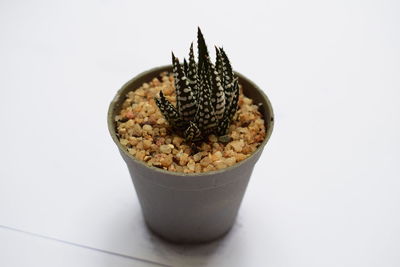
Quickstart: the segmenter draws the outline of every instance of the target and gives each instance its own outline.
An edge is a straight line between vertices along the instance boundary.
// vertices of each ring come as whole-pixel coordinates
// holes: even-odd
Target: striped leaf
[[[230,62],[223,48],[219,48],[220,54],[220,59],[222,63],[222,68],[221,66],[222,72],[222,77],[223,77],[222,81],[225,92],[229,99],[234,91],[233,85],[234,87],[234,80],[235,76],[232,69]]]
[[[199,89],[200,87],[198,100],[197,111],[195,117],[195,121],[201,131],[206,134],[212,132],[214,127],[217,125],[217,120],[215,116],[214,109],[211,98],[211,86],[210,82],[209,77],[204,69],[202,69],[199,76]]]
[[[188,76],[189,67],[187,62],[185,58],[184,57],[183,64],[183,68],[184,74],[187,78]]]
[[[173,60],[173,70],[174,74],[175,84],[177,103],[177,110],[181,117],[185,121],[190,121],[193,119],[197,109],[197,104],[195,99],[193,95],[187,79],[180,64],[178,59],[172,54]]]
[[[191,141],[196,141],[201,139],[201,132],[195,123],[191,122],[189,122],[189,125],[185,131],[184,134],[185,139],[190,142]]]
[[[197,37],[198,43],[198,72],[199,72],[201,68],[207,68],[207,64],[209,55],[208,52],[206,44],[202,33],[199,27],[198,29]]]
[[[230,99],[226,99],[227,101],[227,105],[225,106],[225,110],[223,118],[220,124],[218,125],[217,134],[221,136],[222,135],[226,135],[228,132],[229,126],[238,108],[239,92],[239,88],[238,79],[236,78],[234,82],[233,91],[235,92],[231,95]]]
[[[185,128],[186,127],[186,123],[181,119],[179,114],[175,107],[167,100],[161,90],[160,94],[160,98],[155,98],[155,100],[156,104],[165,118],[172,127],[177,130],[181,130]]]
[[[218,121],[222,119],[224,114],[225,108],[225,96],[224,89],[222,86],[220,76],[218,72],[212,63],[209,60],[209,70],[211,81],[211,102],[212,102],[216,118]]]
[[[189,85],[196,100],[197,100],[198,89],[197,82],[198,77],[197,68],[197,64],[194,57],[193,47],[193,43],[191,43],[189,55],[188,70],[186,74],[188,79]]]
[[[223,80],[224,76],[223,75],[223,65],[222,56],[220,51],[218,47],[216,46],[215,45],[216,56],[216,60],[215,67],[219,74],[221,78],[221,82],[223,86],[224,85]]]

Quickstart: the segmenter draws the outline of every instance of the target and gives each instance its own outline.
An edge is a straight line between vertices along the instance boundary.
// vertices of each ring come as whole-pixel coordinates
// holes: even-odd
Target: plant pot
[[[265,121],[266,131],[266,138],[253,154],[246,159],[228,168],[221,170],[195,174],[187,174],[167,171],[150,166],[130,155],[125,147],[121,145],[116,134],[114,117],[119,111],[127,93],[140,87],[144,82],[148,82],[164,71],[172,71],[172,66],[162,66],[142,73],[127,82],[117,93],[109,107],[108,114],[108,127],[111,135],[128,167],[141,206],[145,221],[150,229],[160,236],[170,241],[181,243],[196,243],[210,241],[222,236],[229,231],[234,222],[255,164],[259,158],[272,132],[274,121],[272,107],[266,95],[252,82],[241,74],[235,73],[239,78],[239,82],[243,87],[244,94],[252,99],[256,103],[261,103],[260,110]]]

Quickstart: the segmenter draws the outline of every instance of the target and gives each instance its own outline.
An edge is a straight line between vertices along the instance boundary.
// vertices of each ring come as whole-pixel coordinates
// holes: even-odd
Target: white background
[[[0,7],[0,266],[239,266],[307,267],[320,266],[400,267],[400,1],[394,1],[223,1],[3,1]],[[180,57],[186,56],[191,41],[195,41],[197,25],[201,26],[210,50],[214,44],[223,45],[236,69],[257,83],[269,97],[276,113],[276,125],[270,141],[255,168],[236,223],[231,233],[220,241],[201,246],[177,246],[166,243],[149,233],[143,224],[139,206],[128,172],[107,131],[106,114],[109,102],[123,83],[144,70],[169,63],[171,49]]]

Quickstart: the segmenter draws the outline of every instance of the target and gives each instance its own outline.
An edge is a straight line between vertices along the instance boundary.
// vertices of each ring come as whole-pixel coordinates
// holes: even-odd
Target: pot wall
[[[240,82],[243,86],[245,95],[251,98],[257,103],[262,103],[260,110],[266,122],[267,132],[266,138],[257,150],[250,157],[243,161],[223,170],[197,174],[186,174],[171,172],[148,166],[144,163],[135,159],[119,142],[115,132],[115,123],[113,119],[119,110],[127,92],[137,89],[145,82],[149,81],[163,71],[170,70],[171,66],[165,66],[148,71],[139,75],[123,86],[114,99],[110,106],[108,117],[109,129],[112,136],[119,149],[122,156],[128,167],[142,210],[146,223],[151,230],[161,236],[171,241],[183,243],[191,243],[211,241],[225,234],[232,226],[234,222],[255,164],[259,158],[273,128],[273,117],[272,108],[266,96],[253,83],[243,76],[237,73]]]

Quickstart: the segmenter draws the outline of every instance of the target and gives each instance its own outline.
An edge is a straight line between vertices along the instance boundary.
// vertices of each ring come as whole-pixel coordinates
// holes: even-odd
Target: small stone
[[[164,124],[166,122],[164,118],[160,118],[156,121],[157,123],[158,124]]]
[[[160,148],[160,152],[167,154],[171,153],[171,151],[172,151],[170,146],[168,145],[161,145]]]
[[[188,154],[189,156],[192,152],[192,151],[190,147],[186,146],[184,148],[184,153]]]
[[[246,146],[240,151],[237,151],[242,153],[244,154],[247,154],[251,152],[251,147],[248,145]]]
[[[179,147],[183,141],[184,139],[178,136],[174,136],[173,139],[172,143],[177,147]]]
[[[195,169],[195,162],[192,160],[191,159],[187,165],[188,169],[192,171],[196,170]]]
[[[229,166],[231,166],[235,164],[236,162],[236,158],[234,157],[229,157],[231,158],[226,158],[224,162],[226,164]]]
[[[172,87],[173,86],[171,86],[167,87],[167,88],[163,90],[163,92],[166,96],[170,96],[174,91]]]
[[[188,157],[189,155],[185,153],[181,152],[180,151],[177,155],[177,159],[179,160],[179,165],[183,166],[187,164],[188,160]]]
[[[146,124],[146,125],[143,126],[143,131],[148,132],[146,133],[150,133],[152,130],[153,129],[151,125]]]
[[[175,164],[175,168],[177,172],[183,172],[184,168],[182,166],[176,165]]]
[[[140,160],[144,160],[145,155],[145,151],[144,150],[140,150],[136,152],[136,158]]]
[[[203,168],[203,172],[206,172],[215,170],[215,169],[214,165],[211,164]]]
[[[145,149],[149,149],[150,148],[152,144],[151,140],[149,140],[147,139],[143,141],[143,148]]]
[[[139,138],[135,137],[130,137],[129,140],[129,144],[133,145],[131,146],[136,146],[139,142],[140,141]]]
[[[240,137],[240,133],[237,131],[233,131],[231,134],[231,138],[234,140],[238,140]]]
[[[136,145],[136,148],[140,150],[144,149],[143,142],[141,141],[137,143],[139,144]]]
[[[202,143],[201,146],[201,150],[207,152],[211,151],[211,146],[210,145],[206,143]]]
[[[200,173],[202,170],[202,166],[198,163],[196,163],[195,167],[195,171],[196,173]]]
[[[166,136],[167,132],[166,128],[161,128],[160,131],[160,135],[164,137]]]
[[[237,152],[241,152],[244,146],[244,141],[242,140],[236,140],[238,141],[233,141],[228,144],[233,147],[233,149]]]
[[[241,153],[237,153],[235,156],[236,162],[239,162],[247,158],[247,156]]]
[[[206,158],[205,156],[202,160],[201,158],[200,164],[201,166],[205,167],[210,165],[211,163],[211,159],[208,155]]]
[[[220,161],[218,161],[212,164],[219,170],[222,169],[227,168],[227,166],[224,162]]]
[[[125,117],[129,119],[133,119],[134,117],[134,113],[130,110],[126,112]]]
[[[134,124],[132,128],[133,132],[133,135],[137,136],[141,136],[142,130],[139,124],[135,124],[135,126]]]
[[[243,99],[243,103],[249,105],[251,105],[253,101],[252,100],[252,99],[246,97],[244,98]]]
[[[126,139],[120,139],[120,143],[125,146],[130,142]]]
[[[158,151],[159,146],[155,144],[152,144],[149,149],[149,150],[154,151]]]
[[[129,154],[133,155],[134,157],[136,154],[136,149],[134,148],[129,148],[128,150]]]
[[[219,151],[215,152],[214,155],[213,153],[211,157],[212,161],[217,161],[221,159],[222,157],[222,153]]]
[[[171,155],[167,155],[163,154],[163,156],[160,162],[161,162],[162,166],[164,167],[168,167],[172,164],[173,160],[173,156]]]
[[[139,96],[143,96],[141,97],[145,96],[145,90],[144,92],[143,88],[139,88],[139,89],[135,91],[135,94]]]
[[[201,160],[203,153],[202,152],[198,152],[200,153],[195,153],[197,154],[193,155],[193,158],[195,162],[199,162]]]
[[[173,164],[171,164],[168,168],[169,171],[174,171],[172,172],[176,171],[175,165]]]
[[[158,78],[154,78],[151,83],[155,86],[159,86],[160,84],[160,82]]]
[[[165,138],[163,137],[158,137],[160,138],[156,138],[156,145],[160,146],[165,143]]]
[[[137,104],[133,104],[132,107],[132,111],[135,113],[139,113],[141,111],[142,107],[141,105]]]
[[[218,142],[218,138],[214,135],[209,135],[208,138],[209,141],[213,143],[214,143]]]

